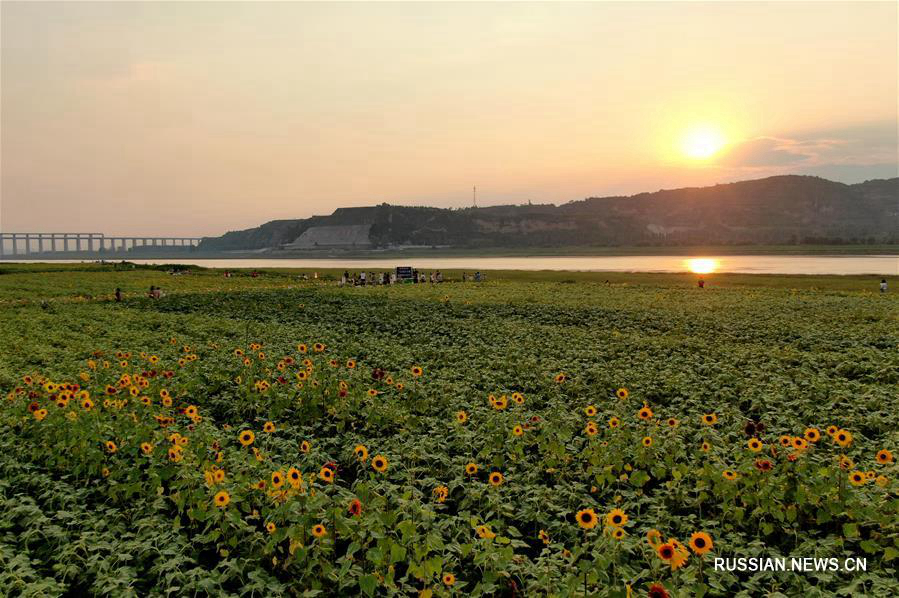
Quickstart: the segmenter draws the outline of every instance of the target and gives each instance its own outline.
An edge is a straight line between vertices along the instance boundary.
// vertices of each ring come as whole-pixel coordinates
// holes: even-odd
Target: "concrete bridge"
[[[101,233],[33,233],[18,232],[16,233],[0,233],[0,258],[5,257],[39,254],[70,252],[88,253],[103,252],[123,252],[138,248],[180,248],[197,246],[202,239],[201,237],[157,237],[135,236],[107,236]]]

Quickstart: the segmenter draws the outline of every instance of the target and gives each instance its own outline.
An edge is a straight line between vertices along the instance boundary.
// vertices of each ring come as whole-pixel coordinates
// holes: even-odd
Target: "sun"
[[[699,160],[707,159],[713,156],[717,153],[725,146],[726,142],[723,134],[717,127],[710,125],[696,125],[687,130],[683,136],[681,142],[681,150],[688,158]]]

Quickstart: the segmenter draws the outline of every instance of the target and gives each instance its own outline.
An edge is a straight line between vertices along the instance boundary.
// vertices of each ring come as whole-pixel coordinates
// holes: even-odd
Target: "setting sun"
[[[726,144],[724,136],[719,129],[712,126],[703,125],[693,127],[686,132],[681,141],[681,149],[686,156],[693,159],[705,159],[710,157],[717,153]]]
[[[718,267],[718,260],[707,258],[696,258],[685,260],[685,264],[691,272],[699,274],[707,274],[716,271]]]

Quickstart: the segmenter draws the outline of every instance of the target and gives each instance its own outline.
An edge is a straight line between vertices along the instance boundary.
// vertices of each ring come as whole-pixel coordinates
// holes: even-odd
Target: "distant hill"
[[[199,249],[209,251],[282,249],[377,248],[401,246],[442,246],[469,248],[650,245],[655,246],[789,244],[899,243],[899,178],[848,185],[816,177],[787,175],[705,187],[666,190],[629,196],[590,198],[561,205],[516,205],[454,209],[382,205],[360,208],[339,208],[329,216],[273,221],[251,229],[229,232],[220,237],[204,239]]]

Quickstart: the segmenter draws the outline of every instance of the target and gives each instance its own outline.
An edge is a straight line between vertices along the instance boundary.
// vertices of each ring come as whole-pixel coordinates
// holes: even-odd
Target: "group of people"
[[[387,285],[410,282],[416,284],[422,284],[426,283],[437,284],[444,282],[444,275],[438,270],[426,273],[413,269],[410,276],[404,277],[399,277],[396,272],[383,272],[363,271],[356,273],[344,272],[339,283],[342,286],[346,285],[353,286]],[[462,282],[474,281],[479,283],[486,278],[478,271],[473,276],[463,271]]]
[[[396,272],[369,272],[363,271],[351,274],[346,270],[341,277],[339,285],[361,286],[384,285],[395,284],[403,281],[397,277]],[[413,282],[418,282],[417,277]]]

